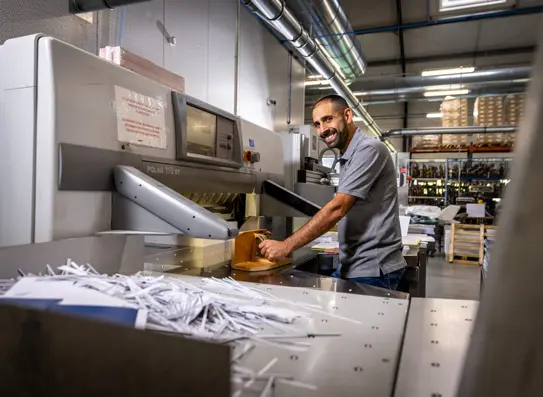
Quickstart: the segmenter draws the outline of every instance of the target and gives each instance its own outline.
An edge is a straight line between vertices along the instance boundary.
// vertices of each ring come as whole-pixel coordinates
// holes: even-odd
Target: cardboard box
[[[184,92],[185,88],[185,81],[183,77],[169,71],[157,65],[146,59],[126,50],[121,47],[114,47],[108,46],[100,49],[99,56],[113,63],[123,67],[166,86],[178,92]]]

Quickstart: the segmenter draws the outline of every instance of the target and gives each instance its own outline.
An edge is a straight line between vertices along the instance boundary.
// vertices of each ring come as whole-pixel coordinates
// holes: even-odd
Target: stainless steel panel
[[[292,303],[294,310],[305,311],[304,307],[299,305],[314,305],[319,311],[309,311],[309,318],[302,318],[296,321],[311,333],[320,334],[339,334],[334,336],[298,339],[292,340],[308,344],[307,349],[294,352],[288,349],[256,343],[256,348],[241,361],[243,365],[257,371],[274,359],[278,359],[271,372],[293,376],[294,380],[315,386],[317,390],[311,390],[279,384],[275,388],[275,396],[287,397],[296,396],[346,396],[350,395],[373,396],[390,396],[392,392],[401,345],[408,304],[405,300],[347,294],[330,291],[321,291],[314,288],[293,288],[281,285],[257,284],[247,284],[251,287]],[[204,282],[202,278],[186,276],[176,276],[188,283],[199,285]],[[255,395],[253,391],[247,390],[235,395],[242,397]],[[264,327],[262,332],[267,334],[276,332],[272,327]]]
[[[422,298],[413,298],[411,302],[394,397],[418,397],[423,396],[432,397],[455,397],[462,369],[470,340],[473,322],[477,313],[478,305],[476,301]]]
[[[59,190],[78,191],[110,191],[114,189],[113,174],[113,170],[116,165],[125,165],[132,166],[140,170],[143,168],[142,157],[137,154],[120,151],[116,151],[63,143],[59,143]]]
[[[139,205],[184,233],[192,237],[225,240],[236,236],[239,231],[230,227],[228,223],[202,207],[162,184],[140,171],[132,167],[122,166],[117,166],[114,171],[115,185],[118,192],[127,199]]]
[[[67,258],[71,258],[75,262],[80,264],[90,263],[99,272],[109,274],[119,273],[124,274],[133,274],[143,269],[143,236],[136,236],[111,235],[107,236],[96,236],[17,246],[0,249],[0,279],[16,277],[19,269],[26,273],[36,273],[45,272],[47,263],[54,268],[66,263]]]
[[[405,300],[409,298],[408,294],[329,277],[321,276],[317,274],[296,269],[316,259],[317,254],[308,247],[303,248],[294,252],[292,264],[266,271],[256,272],[247,272],[230,269],[231,247],[229,242],[218,242],[213,245],[199,246],[157,246],[145,248],[145,270],[195,276],[220,278],[231,277],[237,281],[308,288],[320,290],[383,297],[397,298]]]

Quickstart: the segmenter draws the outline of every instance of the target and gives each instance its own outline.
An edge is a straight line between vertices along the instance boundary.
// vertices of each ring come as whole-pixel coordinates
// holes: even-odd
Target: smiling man
[[[261,243],[259,247],[262,254],[271,261],[286,256],[325,233],[338,223],[340,268],[334,273],[335,277],[391,289],[396,289],[405,269],[406,264],[403,258],[398,206],[396,175],[392,159],[385,145],[377,139],[365,136],[353,122],[353,113],[343,97],[335,95],[329,95],[316,102],[313,107],[313,121],[320,138],[331,148],[338,148],[342,154],[340,161],[341,168],[337,195],[300,229],[284,241],[267,240]]]

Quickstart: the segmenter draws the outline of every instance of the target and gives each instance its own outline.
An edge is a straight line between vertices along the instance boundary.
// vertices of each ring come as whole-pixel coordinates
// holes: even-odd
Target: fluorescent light
[[[362,96],[370,94],[370,92],[354,92],[352,93],[356,96]]]
[[[460,84],[445,84],[447,85],[443,85],[427,86],[423,88],[427,91],[436,90],[455,90],[464,88],[464,85]]]
[[[330,84],[329,80],[325,80],[324,79],[320,80],[306,81],[304,83],[305,86],[313,86],[324,85],[328,85]]]
[[[475,69],[474,67],[459,67],[455,68],[441,69],[430,70],[426,70],[422,72],[422,76],[436,76],[447,75],[474,73]]]
[[[321,76],[317,74],[318,75],[308,75],[307,78],[308,79],[312,80],[321,79]]]
[[[464,95],[469,93],[470,91],[467,89],[461,89],[457,90],[437,91],[428,91],[424,93],[425,97],[444,96]]]
[[[437,112],[433,113],[428,113],[426,114],[426,118],[442,118],[443,116],[444,115],[440,112]]]
[[[478,7],[483,7],[501,4],[507,3],[507,0],[440,0],[440,11],[443,12]]]

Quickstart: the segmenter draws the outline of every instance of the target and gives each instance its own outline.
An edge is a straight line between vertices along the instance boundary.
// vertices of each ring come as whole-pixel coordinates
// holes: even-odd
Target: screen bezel
[[[177,160],[189,161],[222,166],[233,168],[241,168],[243,165],[243,149],[241,133],[241,125],[239,117],[222,110],[197,99],[178,92],[172,91],[172,101],[174,118],[176,145],[176,156]],[[187,109],[187,105],[191,106],[211,114],[230,120],[234,123],[234,132],[232,141],[233,149],[233,160],[225,159],[198,154],[188,152]],[[215,144],[218,145],[218,137],[216,135]],[[217,154],[217,147],[215,152]]]

